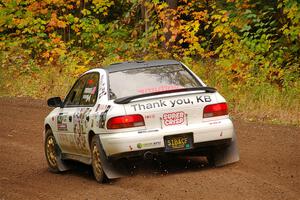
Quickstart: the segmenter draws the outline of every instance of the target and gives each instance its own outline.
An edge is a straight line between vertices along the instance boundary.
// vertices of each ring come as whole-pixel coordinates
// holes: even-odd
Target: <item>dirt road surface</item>
[[[184,158],[177,158],[166,162],[162,167],[156,163],[146,162],[138,163],[132,176],[115,180],[103,185],[96,183],[89,172],[89,167],[85,166],[78,167],[62,174],[53,174],[48,171],[43,149],[43,121],[50,109],[45,106],[45,101],[22,98],[0,98],[0,200],[19,199],[45,199],[49,200],[56,199],[97,199],[101,200],[128,199],[200,199],[223,200],[227,199],[244,200],[248,199],[259,200],[289,200],[300,199],[300,128],[294,127],[274,125],[265,125],[257,123],[250,123],[239,121],[234,122],[238,136],[241,160],[235,164],[219,168],[208,167],[204,159]]]

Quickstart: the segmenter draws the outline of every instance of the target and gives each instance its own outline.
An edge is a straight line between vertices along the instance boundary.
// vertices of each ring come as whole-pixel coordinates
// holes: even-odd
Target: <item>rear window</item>
[[[124,97],[141,94],[157,92],[178,89],[185,88],[198,87],[202,85],[181,65],[165,65],[163,66],[159,66],[144,68],[133,69],[115,72],[110,73],[109,77],[110,79],[110,89],[112,99]]]

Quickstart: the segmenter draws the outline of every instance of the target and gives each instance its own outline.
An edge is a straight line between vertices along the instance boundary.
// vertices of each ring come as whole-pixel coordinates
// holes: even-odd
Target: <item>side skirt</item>
[[[61,156],[63,160],[73,160],[81,162],[88,165],[91,165],[92,161],[93,160],[89,157],[85,157],[80,155],[76,155],[72,154],[62,153],[62,155]]]

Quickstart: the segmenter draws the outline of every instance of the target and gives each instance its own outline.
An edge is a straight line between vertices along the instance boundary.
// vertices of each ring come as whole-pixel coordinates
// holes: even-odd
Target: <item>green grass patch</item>
[[[257,81],[248,82],[245,84],[241,83],[237,83],[227,77],[223,70],[213,61],[207,61],[205,62],[186,57],[179,59],[187,64],[194,72],[210,86],[216,87],[229,103],[231,115],[236,118],[253,121],[257,121],[270,123],[296,125],[300,126],[300,86],[299,82],[294,82],[291,86],[284,88],[280,88],[267,82]],[[125,58],[116,57],[113,55],[105,57],[84,65],[71,57],[56,65],[41,65],[30,59],[29,56],[25,57],[11,52],[1,53],[2,58],[0,70],[0,96],[28,96],[34,98],[39,98],[46,99],[53,96],[59,96],[64,97],[78,76],[85,71],[96,66],[104,66],[114,62],[125,61]],[[171,56],[165,53],[163,57],[159,54],[147,54],[143,57],[148,60],[162,58]],[[129,56],[134,59],[134,53]],[[139,54],[137,59],[141,59]]]

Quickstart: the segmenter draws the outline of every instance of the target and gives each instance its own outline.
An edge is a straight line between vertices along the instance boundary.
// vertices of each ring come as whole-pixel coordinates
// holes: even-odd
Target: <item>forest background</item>
[[[91,68],[108,65],[115,62],[132,60],[174,59],[184,62],[210,86],[216,87],[225,97],[229,101],[230,111],[235,118],[241,118],[252,121],[257,120],[267,122],[300,125],[300,0],[294,0],[218,0],[92,0],[1,0],[0,8],[0,96],[28,96],[36,98],[47,98],[51,96],[65,96],[78,75]]]

